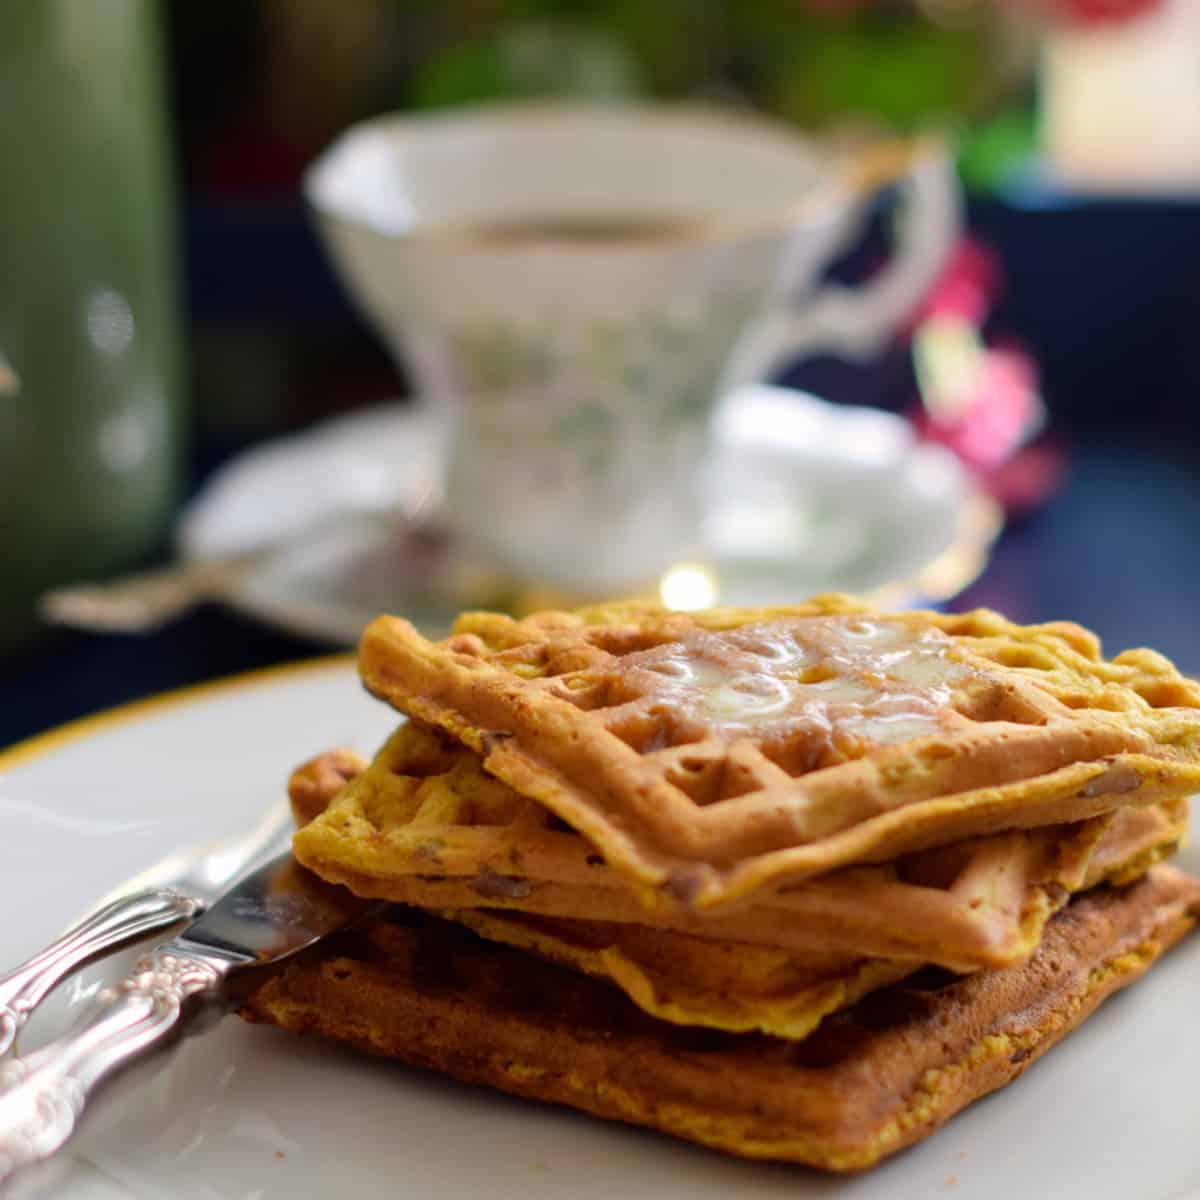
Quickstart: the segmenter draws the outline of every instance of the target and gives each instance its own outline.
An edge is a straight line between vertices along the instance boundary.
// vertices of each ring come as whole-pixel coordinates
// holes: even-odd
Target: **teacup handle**
[[[899,145],[891,143],[856,160],[837,185],[837,193],[844,198],[847,191],[864,197],[896,181],[903,191],[897,244],[889,263],[868,282],[856,288],[828,283],[814,295],[805,289],[816,269],[811,257],[792,268],[776,301],[749,330],[736,349],[725,379],[725,390],[750,382],[765,380],[785,364],[821,352],[832,352],[856,361],[876,355],[933,284],[963,229],[963,205],[950,148],[940,138]],[[838,250],[848,233],[850,221],[838,220],[821,250],[826,261]]]

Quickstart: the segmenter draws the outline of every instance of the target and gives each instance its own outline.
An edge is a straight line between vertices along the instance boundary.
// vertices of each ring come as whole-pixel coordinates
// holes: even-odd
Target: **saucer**
[[[793,603],[818,591],[851,590],[887,607],[944,602],[980,572],[1001,521],[995,504],[976,488],[958,459],[943,447],[918,441],[905,419],[877,410],[833,405],[803,392],[755,384],[729,395],[715,416],[713,452],[705,470],[707,513],[701,554],[666,571],[655,589],[664,603],[676,608]],[[419,400],[363,409],[254,448],[228,462],[184,511],[175,535],[179,555],[187,562],[254,556],[223,597],[248,615],[292,632],[336,643],[352,644],[367,621],[381,610],[401,613],[434,635],[465,607],[528,609],[579,600],[549,588],[516,586],[461,556],[440,530],[437,513],[448,430],[439,410]]]

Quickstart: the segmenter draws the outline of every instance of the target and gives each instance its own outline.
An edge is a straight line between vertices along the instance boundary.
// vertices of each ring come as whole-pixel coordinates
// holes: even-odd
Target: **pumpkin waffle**
[[[955,978],[929,971],[871,995],[829,1019],[805,1042],[683,1028],[650,1018],[608,985],[405,909],[301,957],[250,997],[242,1014],[248,1019],[344,1041],[360,1049],[533,1099],[568,1105],[605,1118],[641,1125],[746,1157],[786,1160],[840,1171],[862,1169],[928,1135],[971,1101],[1008,1083],[1118,990],[1133,981],[1192,926],[1200,904],[1200,885],[1168,867],[1157,866],[1139,881],[1121,889],[1099,889],[1076,899],[1050,921],[1038,951],[1022,966]]]
[[[873,990],[912,973],[918,964],[846,954],[807,953],[606,921],[566,919],[471,908],[439,914],[493,940],[525,949],[600,978],[610,978],[645,1011],[664,1020],[734,1031],[757,1031],[795,1039],[804,1038],[829,1014]],[[356,779],[350,795],[361,794],[365,781],[357,780],[366,763],[351,751],[339,750],[317,757],[292,774],[289,793],[296,822],[302,828],[330,809],[331,829],[342,829],[346,807],[338,795]],[[442,760],[434,755],[445,740],[428,732],[400,730],[368,771],[378,771],[379,760],[396,765],[398,747],[408,746],[403,760],[429,769]],[[503,785],[484,776],[478,784],[511,798],[510,803],[528,805]],[[469,759],[471,753],[458,746],[452,756]],[[393,786],[397,777],[389,770],[382,783]]]
[[[670,1023],[742,1033],[755,1032],[797,1041],[806,1038],[828,1016],[876,990],[913,974],[921,965],[913,962],[845,955],[818,955],[732,941],[722,941],[628,924],[531,916],[477,908],[433,913],[467,927],[484,938],[513,947],[616,984],[643,1012]]]
[[[939,964],[961,970],[1008,965],[1032,951],[1046,919],[1073,892],[1107,880],[1133,877],[1176,849],[1188,826],[1186,801],[1120,811],[1071,825],[1007,833],[909,855],[894,863],[843,869],[820,878],[762,892],[740,907],[697,913],[681,909],[647,909],[590,844],[539,805],[484,772],[479,757],[435,731],[405,723],[385,744],[369,767],[346,751],[319,757],[295,772],[288,787],[299,822],[311,821],[295,836],[295,854],[310,870],[361,895],[441,910],[487,909],[630,926],[651,926],[665,932],[842,959],[886,958]]]
[[[1132,650],[1105,661],[1094,635],[1068,622],[1022,628],[987,610],[964,614],[908,613],[880,617],[848,597],[828,596],[791,608],[674,613],[642,606],[618,606],[513,619],[494,614],[467,614],[444,643],[430,643],[403,620],[381,616],[367,628],[360,645],[360,672],[369,690],[421,722],[442,728],[482,757],[485,770],[551,811],[588,840],[603,861],[655,908],[705,910],[850,865],[889,862],[914,852],[1003,831],[1081,821],[1118,808],[1174,801],[1200,788],[1200,687],[1151,650]]]

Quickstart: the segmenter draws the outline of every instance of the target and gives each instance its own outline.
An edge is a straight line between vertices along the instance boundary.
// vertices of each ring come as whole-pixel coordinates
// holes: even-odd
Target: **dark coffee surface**
[[[641,214],[598,213],[588,214],[539,215],[526,217],[508,217],[457,224],[451,232],[485,243],[508,246],[544,243],[581,243],[609,244],[630,241],[645,241],[677,237],[695,225],[696,217],[667,214]]]

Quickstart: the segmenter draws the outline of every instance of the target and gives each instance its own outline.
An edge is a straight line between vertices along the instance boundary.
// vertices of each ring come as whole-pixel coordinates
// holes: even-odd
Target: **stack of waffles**
[[[1187,795],[1200,787],[1200,686],[1148,649],[1105,660],[1093,635],[1071,623],[1018,627],[993,612],[880,614],[835,595],[785,609],[676,613],[635,605],[512,618],[467,613],[444,642],[432,643],[399,618],[378,618],[360,643],[360,671],[367,688],[407,717],[369,765],[348,752],[327,753],[294,773],[295,857],[323,878],[398,907],[290,968],[252,997],[245,1014],[509,1091],[644,1125],[738,1154],[846,1170],[862,1168],[926,1135],[973,1099],[1006,1083],[1185,933],[1200,910],[1200,886],[1162,862],[1187,833]]]

